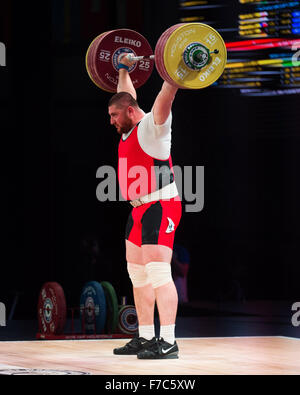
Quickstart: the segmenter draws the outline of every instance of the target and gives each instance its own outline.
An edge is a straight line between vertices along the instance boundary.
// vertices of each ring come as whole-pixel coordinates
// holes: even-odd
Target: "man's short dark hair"
[[[116,105],[117,107],[122,108],[130,106],[135,107],[139,107],[139,106],[137,102],[133,97],[132,95],[126,92],[120,92],[111,97],[110,101],[109,99],[108,107],[110,107],[112,105]]]

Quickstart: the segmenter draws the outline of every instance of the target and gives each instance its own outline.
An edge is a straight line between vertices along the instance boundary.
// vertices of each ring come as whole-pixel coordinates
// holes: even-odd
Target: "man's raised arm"
[[[176,94],[178,89],[167,82],[165,81],[162,86],[161,90],[158,95],[155,101],[153,106],[153,110],[154,120],[155,124],[160,125],[164,124],[166,122],[171,111],[172,105]]]
[[[136,91],[132,82],[131,78],[127,69],[125,68],[120,68],[119,71],[119,78],[117,88],[117,93],[122,92],[126,92],[132,95],[135,100],[137,99]],[[122,67],[123,64],[129,68],[134,62],[130,61],[127,56],[124,56],[121,61],[119,67]]]
[[[167,82],[165,80],[161,89],[154,102],[153,109],[154,121],[156,125],[161,125],[165,123],[171,111],[172,105],[176,94],[178,89]],[[137,95],[130,76],[126,68],[119,68],[119,77],[117,89],[117,92],[125,92],[130,93],[137,100]],[[136,61],[132,61],[128,55],[122,58],[120,66],[124,65],[128,67],[132,66],[132,64]]]

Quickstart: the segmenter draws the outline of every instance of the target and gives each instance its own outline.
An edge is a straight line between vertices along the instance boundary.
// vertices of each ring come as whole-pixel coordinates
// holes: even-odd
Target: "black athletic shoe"
[[[156,339],[156,341],[151,344],[149,344],[141,351],[137,354],[137,358],[142,359],[177,359],[179,350],[176,341],[173,345],[167,342],[162,338],[158,339]]]
[[[135,337],[131,340],[124,346],[113,350],[113,353],[117,355],[135,355],[149,345],[151,345],[157,339],[153,338],[153,339],[149,341],[145,339],[142,337]]]

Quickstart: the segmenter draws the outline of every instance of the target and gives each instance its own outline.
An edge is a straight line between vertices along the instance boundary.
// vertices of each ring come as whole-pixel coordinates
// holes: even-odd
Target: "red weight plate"
[[[177,24],[173,26],[172,26],[163,33],[158,42],[155,49],[155,55],[157,67],[161,77],[169,83],[177,88],[181,88],[169,75],[165,67],[164,62],[164,54],[166,42],[167,42],[171,34],[178,28],[185,24]]]
[[[108,89],[109,88],[103,86],[97,73],[97,71],[95,65],[95,50],[97,43],[103,35],[104,35],[108,32],[105,32],[96,37],[90,45],[87,52],[86,57],[86,67],[89,75],[92,80],[96,85],[102,89],[107,91]]]
[[[58,283],[54,282],[46,282],[42,287],[39,295],[38,304],[38,321],[40,333],[55,334],[60,334],[63,332],[66,321],[66,301],[63,289]]]
[[[96,65],[96,56],[97,44],[101,38],[109,32],[105,32],[96,37],[92,42],[89,47],[86,54],[86,68],[89,75],[91,79],[95,84],[96,85],[102,89],[109,92],[114,92],[114,90],[112,90],[106,85],[103,82],[99,76],[97,72]]]
[[[164,51],[166,43],[172,33],[178,28],[183,25],[184,25],[182,22],[181,24],[177,24],[172,26],[165,31],[160,37],[156,45],[155,50],[155,60],[156,68],[162,79],[166,81],[177,88],[182,88],[182,87],[175,83],[170,77],[166,70],[164,63]]]
[[[165,31],[163,32],[158,41],[155,48],[155,54],[156,66],[158,70],[159,73],[164,80],[167,75],[164,66],[164,58],[163,56],[165,43],[170,35],[177,27],[181,26],[181,24],[177,24],[177,25],[172,26]]]
[[[92,48],[91,55],[94,71],[98,78],[98,80],[102,86],[108,88],[109,91],[116,92],[117,90],[118,78],[118,72],[117,67],[121,54],[130,52],[137,56],[149,56],[153,54],[153,52],[147,40],[141,34],[129,29],[120,29],[108,32],[100,36],[99,39],[94,41]],[[143,85],[148,79],[153,71],[154,61],[149,59],[145,59],[134,64],[129,70],[130,75],[134,86],[136,89]]]

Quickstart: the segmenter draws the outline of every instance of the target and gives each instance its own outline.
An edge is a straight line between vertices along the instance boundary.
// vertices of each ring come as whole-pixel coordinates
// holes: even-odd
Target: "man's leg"
[[[168,247],[160,245],[142,245],[143,256],[149,280],[150,280],[154,289],[155,297],[159,314],[160,322],[160,336],[169,343],[173,344],[175,340],[175,324],[177,312],[178,301],[178,297],[176,288],[171,275],[171,267],[170,267],[172,255],[172,250]]]
[[[139,324],[138,328],[139,334],[139,338],[134,338],[124,346],[114,349],[114,354],[121,355],[135,355],[149,345],[155,343],[154,315],[155,297],[154,291],[151,284],[148,282],[147,275],[143,262],[142,251],[140,247],[126,240],[126,256],[129,275],[133,285],[133,292],[136,310]]]
[[[154,336],[154,317],[155,295],[152,285],[147,281],[146,286],[145,284],[144,275],[147,279],[147,273],[146,275],[142,251],[141,247],[139,247],[127,240],[126,241],[126,257],[128,264],[128,268],[129,274],[133,283],[133,293],[139,324],[139,335],[149,340]],[[152,336],[150,338],[150,332]]]
[[[171,248],[160,245],[142,245],[143,257],[146,264],[146,271],[149,279],[154,289],[155,297],[159,313],[160,323],[160,338],[148,345],[144,349],[137,353],[138,359],[163,359],[178,358],[178,346],[175,340],[175,323],[177,311],[178,298],[176,288],[172,279],[170,263],[172,254]]]

